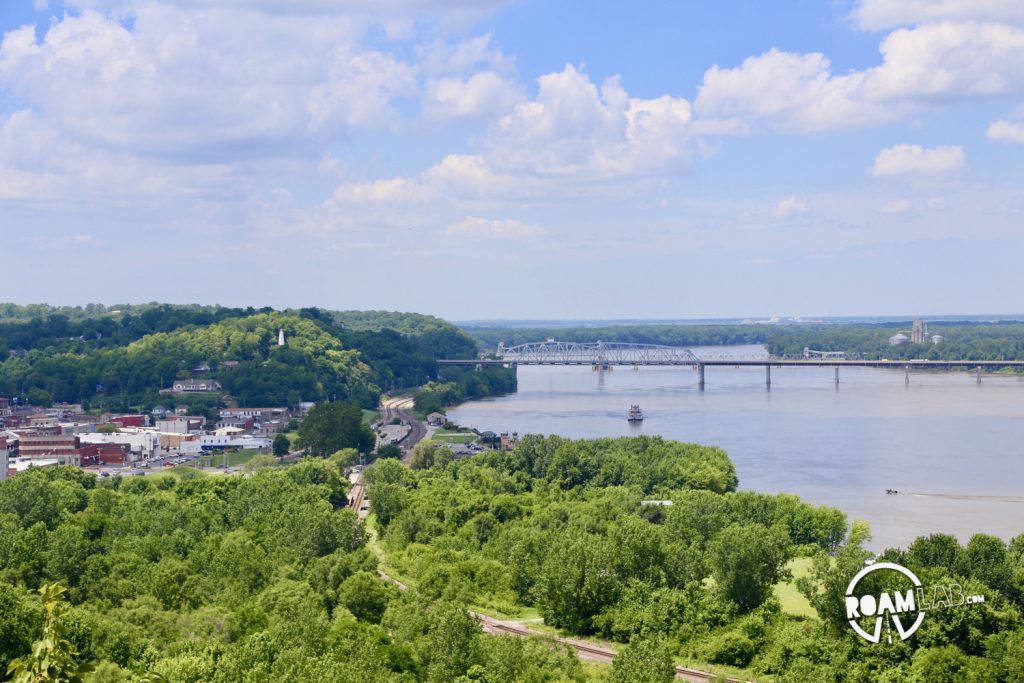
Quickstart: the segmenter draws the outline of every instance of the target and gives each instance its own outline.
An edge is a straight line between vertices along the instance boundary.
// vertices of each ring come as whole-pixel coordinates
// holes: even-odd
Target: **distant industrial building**
[[[911,339],[912,343],[920,344],[925,343],[925,340],[928,334],[927,323],[920,319],[915,319],[912,324]]]
[[[911,333],[909,337],[904,332],[898,332],[889,339],[889,345],[896,346],[909,342],[920,344],[930,343],[934,345],[940,344],[944,340],[943,336],[938,334],[932,335],[928,335],[928,326],[926,321],[919,319],[915,319],[912,323]]]

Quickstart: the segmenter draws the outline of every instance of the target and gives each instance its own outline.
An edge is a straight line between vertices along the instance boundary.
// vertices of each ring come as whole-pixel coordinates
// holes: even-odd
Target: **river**
[[[518,369],[518,392],[506,396],[469,402],[448,411],[449,420],[483,430],[552,434],[575,438],[647,434],[722,447],[727,450],[738,471],[741,490],[795,493],[811,503],[835,506],[872,524],[872,549],[907,545],[918,535],[940,532],[953,533],[965,542],[974,533],[985,532],[1009,539],[1024,531],[1024,378],[986,375],[979,386],[968,372],[913,372],[908,386],[902,371],[843,367],[837,388],[831,368],[772,368],[772,389],[766,391],[763,368],[706,368],[706,391],[698,391],[696,370],[686,367],[617,367],[610,371],[595,371],[588,367],[523,366]],[[702,358],[763,356],[762,346],[693,349]],[[629,405],[640,404],[646,419],[636,427],[625,421]]]

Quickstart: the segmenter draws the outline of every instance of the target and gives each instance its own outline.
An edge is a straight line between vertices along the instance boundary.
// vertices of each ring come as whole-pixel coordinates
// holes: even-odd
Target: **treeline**
[[[376,577],[377,558],[368,550],[365,529],[353,511],[343,508],[347,483],[335,466],[323,461],[308,461],[283,469],[266,469],[248,477],[214,477],[179,480],[172,476],[102,481],[71,468],[32,470],[0,484],[0,671],[15,659],[49,669],[48,675],[31,680],[71,680],[60,675],[87,666],[86,683],[145,681],[230,683],[264,681],[397,683],[415,681],[516,683],[520,681],[583,681],[580,662],[552,643],[485,636],[474,618],[455,602],[429,600],[417,593],[404,594]],[[70,608],[50,602],[42,606],[34,591],[50,582],[60,582]],[[49,640],[42,640],[44,620],[49,628]]]
[[[411,471],[392,461],[377,462],[364,473],[390,564],[427,596],[440,600],[456,600],[514,615],[538,611],[547,623],[571,634],[590,635],[626,643],[655,642],[674,659],[739,668],[742,676],[783,681],[1015,681],[1024,678],[1024,632],[1019,613],[1024,604],[1024,534],[1008,545],[992,536],[978,535],[963,547],[953,537],[939,535],[917,539],[907,550],[887,550],[879,559],[896,561],[914,570],[925,583],[959,583],[966,594],[985,594],[985,604],[931,611],[911,641],[875,646],[859,638],[847,625],[843,597],[848,582],[873,554],[862,548],[870,535],[861,521],[849,528],[842,511],[809,505],[792,496],[738,492],[734,467],[722,450],[645,437],[580,441],[529,436],[512,453],[491,452],[459,461],[436,457],[434,467]],[[774,589],[789,576],[788,561],[799,556],[813,558],[812,570],[796,583],[818,616],[795,616],[783,610]]]
[[[427,383],[414,394],[414,408],[424,414],[443,410],[445,406],[455,405],[469,399],[505,394],[516,391],[517,385],[516,370],[499,366],[483,366],[480,370],[452,367],[447,367],[439,370],[440,381]]]
[[[62,310],[25,321],[0,319],[0,395],[24,397],[34,403],[79,402],[106,408],[150,407],[163,400],[158,392],[176,380],[197,376],[216,379],[242,405],[295,405],[300,401],[347,400],[369,408],[376,407],[381,392],[418,386],[438,378],[438,358],[476,356],[476,342],[453,325],[429,316],[394,313],[334,313],[314,308],[286,311],[187,306],[149,305],[128,310],[94,308],[89,315],[69,316]],[[490,385],[469,378],[453,380],[464,396],[486,395]],[[208,398],[189,396],[189,401],[208,409]],[[278,331],[285,330],[286,346],[278,348]]]
[[[599,327],[541,328],[467,328],[467,332],[487,351],[493,352],[502,341],[507,346],[553,338],[564,341],[589,342],[599,341],[654,344],[685,347],[727,345],[764,344],[772,355],[801,355],[805,347],[823,351],[843,351],[870,359],[907,359],[916,358],[947,360],[966,358],[984,360],[1024,360],[1024,324],[1013,322],[929,322],[929,335],[938,334],[944,338],[937,346],[928,339],[922,344],[905,343],[898,346],[889,345],[890,337],[901,331],[910,337],[912,321],[903,322],[781,325],[658,325],[631,325]]]

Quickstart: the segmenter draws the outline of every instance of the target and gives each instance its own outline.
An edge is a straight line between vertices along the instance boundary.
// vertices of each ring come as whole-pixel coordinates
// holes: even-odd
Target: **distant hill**
[[[230,396],[243,405],[293,405],[301,401],[350,400],[370,408],[376,405],[381,391],[414,387],[439,378],[438,358],[476,356],[476,341],[452,324],[432,316],[391,312],[328,311],[315,308],[281,310],[153,303],[133,306],[91,306],[77,308],[0,304],[0,396],[29,396],[39,401],[84,402],[98,406],[149,406],[169,399],[158,394],[175,380],[198,376],[216,379]],[[189,395],[188,403],[204,404],[220,398]],[[285,330],[285,347],[277,347],[279,330]]]

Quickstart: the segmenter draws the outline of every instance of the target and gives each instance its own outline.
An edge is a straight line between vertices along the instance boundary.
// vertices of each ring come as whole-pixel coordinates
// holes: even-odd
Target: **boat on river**
[[[644,418],[643,413],[639,405],[635,404],[629,408],[627,419],[629,423],[638,423],[642,422]]]

